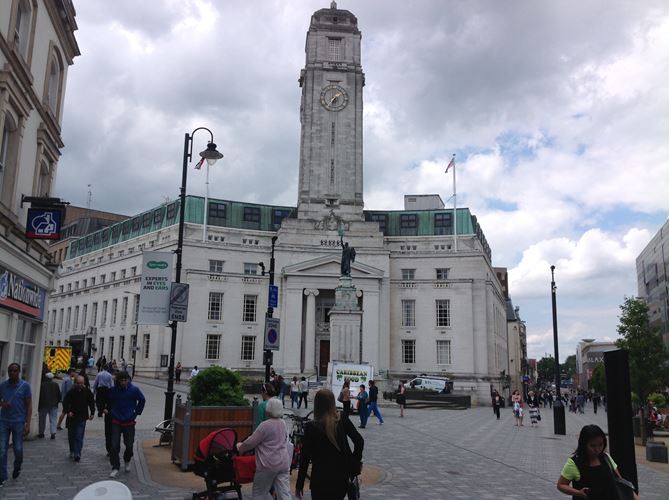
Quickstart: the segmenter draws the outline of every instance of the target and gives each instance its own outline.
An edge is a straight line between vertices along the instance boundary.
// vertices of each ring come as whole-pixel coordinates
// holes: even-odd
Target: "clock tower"
[[[298,219],[319,219],[332,212],[347,220],[363,220],[362,123],[362,89],[364,85],[364,76],[360,62],[361,34],[357,26],[357,19],[350,11],[338,9],[334,0],[328,9],[321,9],[313,14],[306,40],[306,63],[299,80],[302,89],[300,114],[301,128],[298,198]]]

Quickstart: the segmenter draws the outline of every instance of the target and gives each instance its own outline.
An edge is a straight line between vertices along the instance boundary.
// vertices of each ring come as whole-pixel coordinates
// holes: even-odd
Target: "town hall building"
[[[350,270],[361,314],[359,361],[373,365],[376,378],[394,382],[426,373],[453,378],[455,389],[487,402],[492,385],[499,390],[508,366],[506,301],[491,262],[491,252],[477,219],[467,208],[445,209],[439,195],[406,195],[403,211],[365,210],[363,198],[363,142],[362,135],[364,74],[361,63],[361,37],[356,16],[334,4],[313,14],[306,40],[306,63],[298,81],[302,89],[299,176],[296,206],[276,206],[209,198],[186,196],[182,281],[190,285],[188,322],[179,323],[176,356],[185,369],[218,365],[262,376],[265,309],[268,305],[269,262],[273,249],[279,298],[273,317],[280,319],[280,349],[274,353],[274,369],[288,377],[303,374],[312,378],[326,376],[332,342],[329,318],[340,276],[341,238],[357,251]],[[72,241],[49,304],[48,340],[53,344],[72,345],[83,354],[135,363],[138,374],[166,376],[170,341],[170,327],[137,324],[143,251],[175,251],[178,235],[179,201],[173,201]],[[206,211],[206,238],[202,234]]]

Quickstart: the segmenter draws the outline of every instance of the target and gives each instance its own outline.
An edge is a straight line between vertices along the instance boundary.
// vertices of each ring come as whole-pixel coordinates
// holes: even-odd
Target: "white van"
[[[446,378],[422,377],[412,379],[408,382],[407,386],[414,389],[429,390],[447,394],[452,392],[453,388],[453,382]]]

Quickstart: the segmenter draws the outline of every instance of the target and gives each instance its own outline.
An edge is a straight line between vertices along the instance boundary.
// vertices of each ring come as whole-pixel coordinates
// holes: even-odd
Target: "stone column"
[[[300,357],[302,341],[302,301],[303,303],[302,287],[297,288],[287,287],[284,301],[285,315],[284,319],[282,310],[281,339],[281,344],[280,351],[282,359],[282,363],[278,363],[275,352],[275,365],[279,373],[284,372],[284,376],[287,374],[300,374]]]
[[[304,370],[305,374],[311,374],[316,372],[315,361],[315,344],[316,322],[316,298],[319,294],[319,289],[305,289],[303,294],[307,296],[305,327],[305,343],[304,366]]]

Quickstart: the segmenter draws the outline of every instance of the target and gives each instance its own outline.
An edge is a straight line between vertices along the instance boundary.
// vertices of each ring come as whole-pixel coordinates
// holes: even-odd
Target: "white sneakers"
[[[128,473],[131,472],[131,467],[130,462],[125,462],[124,467],[124,472]]]
[[[116,478],[118,476],[119,472],[119,470],[117,469],[113,469],[109,475],[110,478]]]

